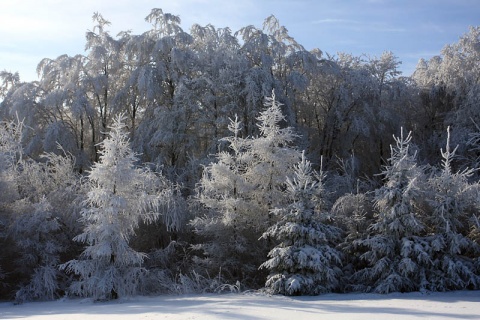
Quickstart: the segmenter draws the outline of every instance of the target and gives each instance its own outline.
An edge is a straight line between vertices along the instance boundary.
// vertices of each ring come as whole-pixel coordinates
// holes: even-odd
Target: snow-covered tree
[[[43,148],[44,152],[51,152],[58,153],[58,143],[62,149],[74,155],[77,167],[81,171],[88,165],[88,161],[95,158],[97,139],[97,124],[95,120],[95,111],[89,99],[88,89],[84,81],[85,66],[87,58],[79,54],[72,57],[65,55],[61,55],[55,59],[44,58],[37,66],[37,72],[40,78],[39,85],[44,93],[42,101],[42,117],[48,120],[44,135]]]
[[[357,285],[365,290],[381,293],[386,293],[400,291],[415,291],[426,288],[426,272],[430,259],[428,254],[429,244],[422,236],[425,228],[421,220],[421,213],[417,204],[422,195],[420,188],[424,173],[422,169],[416,164],[416,154],[410,151],[411,132],[405,137],[402,129],[400,137],[395,137],[396,147],[391,146],[390,164],[383,171],[385,182],[383,186],[377,190],[374,198],[376,210],[375,222],[370,227],[371,234],[364,238],[356,241],[356,245],[363,246],[368,249],[360,257],[367,265],[353,274],[353,278]]]
[[[2,249],[0,252],[0,277],[2,284],[0,287],[0,292],[3,293],[3,289],[6,289],[8,282],[5,272],[13,265],[11,262],[11,256],[15,256],[14,249],[8,239],[8,228],[11,220],[12,212],[11,207],[12,203],[19,199],[19,195],[17,189],[17,172],[18,162],[23,158],[23,150],[21,144],[23,122],[6,122],[2,121],[0,124],[0,245]]]
[[[60,258],[70,243],[68,239],[70,230],[74,230],[77,223],[73,210],[77,190],[76,185],[78,181],[73,168],[74,159],[66,155],[45,154],[41,162],[37,162],[24,156],[21,144],[23,122],[10,122],[2,124],[0,131],[0,177],[6,190],[1,189],[0,206],[2,214],[0,218],[1,223],[5,228],[5,235],[9,243],[9,249],[2,250],[7,256],[11,256],[9,264],[10,276],[5,280],[15,282],[16,298],[18,302],[35,299],[53,299],[59,292],[61,285],[57,266],[60,262]]]
[[[196,138],[190,139],[188,135],[194,119],[192,105],[187,99],[183,100],[178,94],[183,85],[191,77],[192,66],[197,64],[189,47],[193,38],[180,27],[180,17],[172,14],[163,12],[162,9],[156,8],[144,19],[153,25],[153,29],[143,34],[139,37],[132,38],[132,48],[139,51],[138,71],[139,75],[137,85],[141,95],[145,95],[148,99],[147,106],[143,113],[143,117],[139,123],[137,133],[133,141],[134,149],[142,153],[142,158],[147,161],[156,162],[169,167],[175,168],[182,167],[187,161],[190,149],[195,149],[194,145]]]
[[[241,89],[241,77],[245,70],[245,59],[237,53],[240,47],[237,39],[231,32],[229,28],[216,28],[210,24],[204,27],[193,25],[191,29],[193,40],[190,46],[192,51],[196,58],[194,63],[195,67],[192,77],[179,91],[179,97],[178,102],[184,104],[190,104],[196,120],[193,124],[197,133],[192,139],[198,138],[198,143],[206,150],[198,150],[204,153],[216,152],[220,138],[228,134],[228,119],[233,117],[238,110],[242,110],[238,93]]]
[[[9,234],[18,251],[17,271],[24,279],[17,281],[21,287],[16,294],[16,301],[54,299],[64,288],[65,284],[57,267],[61,260],[75,253],[70,240],[78,230],[77,199],[79,195],[79,180],[74,171],[74,159],[67,155],[44,154],[44,162],[22,161],[16,177],[16,183],[19,199],[12,203],[10,207],[14,212],[9,230]]]
[[[17,166],[18,162],[22,160],[24,154],[22,146],[22,134],[24,129],[24,125],[22,121],[7,121],[9,122],[2,121],[0,124],[0,173],[10,170],[15,169]]]
[[[27,270],[31,272],[30,278],[27,284],[23,285],[16,293],[16,301],[21,302],[27,300],[51,300],[58,296],[60,287],[59,284],[59,274],[58,265],[60,262],[60,254],[67,249],[62,246],[65,242],[65,235],[60,232],[61,226],[61,222],[55,215],[52,207],[46,198],[42,197],[39,202],[32,205],[25,201],[21,205],[25,206],[24,212],[16,219],[10,229],[14,240],[20,251],[19,267],[24,270]]]
[[[479,244],[480,242],[480,217],[477,215],[473,215],[470,220],[472,225],[469,236],[475,243]],[[477,257],[478,262],[480,263],[480,257]]]
[[[279,103],[272,96],[265,101],[266,110],[262,112],[258,118],[261,135],[254,138],[239,138],[241,127],[239,121],[232,121],[229,127],[234,136],[225,139],[230,151],[217,153],[217,161],[207,166],[198,187],[197,199],[208,210],[206,215],[195,218],[192,223],[197,233],[209,239],[197,247],[203,250],[206,258],[203,262],[208,262],[216,273],[221,270],[233,279],[258,277],[258,267],[269,250],[269,244],[258,240],[264,231],[276,222],[276,217],[270,213],[271,208],[284,206],[287,202],[284,196],[285,178],[291,175],[294,166],[302,154],[292,145],[296,136],[290,127],[283,128],[279,127],[284,119]],[[258,278],[254,282],[259,282]]]
[[[252,206],[249,202],[249,193],[251,189],[243,176],[246,164],[245,155],[248,150],[245,139],[238,137],[242,126],[236,117],[228,126],[233,136],[222,139],[229,144],[229,150],[220,152],[216,155],[217,161],[205,167],[197,192],[198,201],[206,208],[205,215],[195,218],[191,223],[198,235],[207,237],[209,241],[195,246],[205,253],[205,257],[202,262],[206,264],[208,268],[216,271],[220,270],[229,277],[240,277],[240,273],[248,269],[247,264],[251,257],[250,255],[254,250],[246,245],[245,235],[247,224],[247,213],[252,211]]]
[[[480,55],[480,48],[479,44],[480,32],[480,26],[471,26],[465,35],[460,36],[456,43],[446,45],[441,51],[439,55],[433,57],[429,60],[422,60],[412,77],[419,84],[422,101],[421,107],[424,108],[428,117],[425,122],[425,127],[428,131],[426,146],[430,145],[432,149],[431,154],[436,156],[437,152],[444,143],[446,128],[450,126],[455,126],[456,130],[452,131],[450,139],[454,145],[459,145],[456,154],[461,158],[465,157],[470,160],[464,161],[467,166],[474,167],[478,153],[468,154],[466,146],[470,134],[477,131],[476,124],[480,123],[480,114],[477,106],[479,101],[480,85],[480,80],[478,76],[480,69],[478,62]]]
[[[125,128],[124,117],[120,115],[115,118],[108,138],[101,143],[100,162],[94,165],[88,175],[89,188],[82,212],[81,220],[84,224],[83,232],[75,237],[76,241],[81,242],[87,245],[80,258],[63,264],[61,268],[79,275],[79,280],[71,285],[71,293],[91,297],[97,299],[108,299],[135,294],[140,277],[145,271],[142,265],[145,254],[136,251],[129,246],[129,242],[140,222],[152,222],[162,214],[162,208],[167,210],[172,199],[173,190],[168,182],[162,177],[144,168],[136,167],[137,157],[129,146],[128,133]],[[179,217],[173,216],[167,211],[163,218],[169,227],[175,227]]]
[[[333,61],[319,60],[317,71],[312,77],[310,84],[305,93],[306,105],[302,114],[309,129],[311,142],[309,146],[310,154],[317,154],[323,157],[325,167],[331,169],[336,160],[349,158],[353,153],[360,160],[357,164],[361,166],[364,171],[377,171],[378,155],[371,156],[371,153],[365,153],[366,148],[370,149],[373,130],[371,126],[374,118],[373,113],[372,93],[374,82],[370,73],[361,58],[346,54],[339,54],[338,58]]]
[[[271,211],[279,217],[279,221],[268,229],[261,237],[266,239],[273,238],[280,243],[268,253],[269,259],[259,267],[269,269],[270,273],[266,282],[266,287],[273,293],[289,295],[313,295],[332,291],[338,288],[341,271],[341,254],[334,247],[340,241],[341,230],[327,223],[329,214],[324,213],[325,208],[322,202],[323,194],[323,172],[317,175],[312,171],[311,164],[302,153],[302,160],[295,166],[293,178],[286,177],[286,195],[292,203],[283,208],[276,208]]]
[[[478,183],[470,183],[469,178],[475,170],[469,169],[456,172],[452,171],[452,164],[457,148],[450,150],[450,130],[448,129],[447,141],[445,151],[441,150],[442,159],[442,169],[428,180],[428,196],[427,200],[430,210],[427,220],[431,250],[430,258],[433,264],[432,268],[427,275],[430,290],[435,291],[474,289],[480,288],[480,275],[475,272],[473,259],[480,251],[480,246],[468,237],[469,230],[468,226],[470,218],[478,212],[478,193],[479,187]]]
[[[96,115],[95,119],[99,119],[98,129],[103,141],[106,136],[107,130],[113,114],[111,101],[115,95],[115,91],[120,89],[116,81],[123,79],[120,75],[123,64],[122,56],[125,50],[121,50],[124,43],[121,41],[113,38],[109,33],[107,27],[111,24],[99,12],[94,12],[92,19],[96,24],[91,32],[90,29],[86,34],[86,50],[88,50],[87,62],[85,65],[85,85],[88,87],[89,97],[92,97],[91,104],[95,109]]]
[[[343,231],[345,236],[342,240],[338,247],[344,255],[344,263],[343,267],[344,277],[348,278],[361,266],[365,263],[359,258],[368,249],[364,246],[359,244],[358,240],[364,238],[369,227],[373,222],[373,207],[371,197],[369,193],[347,193],[337,199],[332,208],[332,216],[335,217],[336,226],[340,227]],[[347,290],[350,288],[344,288]]]
[[[283,127],[286,120],[281,108],[282,104],[275,100],[275,94],[272,90],[272,96],[265,98],[264,105],[266,109],[260,113],[257,119],[257,125],[260,131],[260,136],[248,140],[248,146],[249,152],[247,153],[249,165],[245,169],[245,179],[254,189],[251,195],[252,202],[260,208],[259,212],[253,214],[250,218],[255,228],[262,232],[272,225],[272,215],[268,213],[271,208],[283,206],[288,202],[283,193],[285,182],[285,178],[293,174],[293,169],[295,165],[301,157],[301,152],[294,146],[295,140],[298,136],[294,132],[293,128],[288,126]]]
[[[273,59],[270,53],[269,42],[269,36],[259,29],[251,25],[239,29],[234,35],[240,38],[243,44],[240,50],[245,53],[246,62],[244,74],[242,76],[242,85],[241,93],[243,105],[241,117],[246,135],[253,135],[257,132],[256,127],[256,118],[263,105],[263,100],[265,96],[269,95],[274,86],[274,78],[272,73],[273,63]]]

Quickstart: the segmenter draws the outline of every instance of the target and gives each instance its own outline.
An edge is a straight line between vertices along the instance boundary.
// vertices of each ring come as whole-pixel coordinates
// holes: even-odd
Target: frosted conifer
[[[283,191],[285,184],[285,177],[291,175],[295,164],[301,156],[300,152],[292,146],[296,136],[290,127],[281,128],[282,123],[285,119],[280,108],[280,104],[273,95],[265,100],[266,109],[260,113],[257,124],[260,130],[260,136],[244,138],[238,137],[241,129],[239,120],[232,121],[229,127],[234,136],[225,139],[228,143],[229,150],[217,153],[217,162],[207,165],[197,190],[197,198],[207,211],[206,215],[195,218],[192,222],[197,234],[207,237],[207,241],[196,247],[204,251],[206,263],[216,272],[222,271],[235,280],[241,278],[259,282],[261,279],[251,280],[259,275],[258,269],[269,249],[269,244],[258,240],[264,231],[276,221],[276,217],[270,213],[271,208],[283,206],[286,202]]]
[[[480,288],[480,276],[475,271],[472,256],[480,250],[478,243],[473,242],[468,236],[468,230],[466,226],[470,217],[476,212],[478,204],[477,196],[478,188],[478,183],[469,183],[468,179],[473,173],[472,168],[457,172],[452,172],[452,163],[457,147],[452,151],[450,147],[450,132],[449,128],[445,151],[441,150],[442,159],[442,170],[427,180],[430,193],[427,201],[430,207],[430,215],[427,217],[431,235],[429,238],[431,247],[432,270],[428,273],[429,289],[433,291],[458,290],[470,288],[476,289]]]
[[[428,242],[422,236],[425,228],[420,219],[420,212],[416,205],[416,201],[422,196],[420,188],[420,184],[423,178],[423,171],[416,163],[416,154],[411,153],[410,149],[411,133],[404,137],[402,129],[400,137],[395,137],[396,147],[391,147],[391,154],[390,163],[383,172],[385,179],[384,186],[377,190],[374,199],[376,210],[375,222],[370,228],[372,235],[356,241],[356,245],[364,246],[368,250],[360,256],[367,263],[366,267],[353,274],[356,284],[368,291],[381,293],[415,291],[426,287],[426,269],[429,265]]]
[[[216,272],[222,272],[226,277],[239,279],[243,272],[249,273],[255,269],[250,265],[252,258],[250,254],[256,250],[247,246],[248,218],[248,213],[252,211],[252,206],[249,202],[251,189],[244,177],[245,169],[248,164],[245,157],[249,151],[246,139],[240,137],[241,123],[236,118],[230,121],[229,129],[233,135],[224,139],[229,145],[229,152],[223,150],[216,155],[217,161],[206,166],[197,189],[197,199],[206,209],[205,214],[192,220],[191,224],[197,234],[206,237],[206,241],[194,247],[203,252],[205,256],[197,262]]]
[[[87,245],[79,260],[72,260],[60,266],[64,269],[80,276],[79,281],[74,283],[71,288],[72,293],[97,299],[109,299],[136,294],[140,277],[145,270],[142,266],[145,254],[136,251],[129,246],[129,242],[140,222],[152,222],[160,216],[160,207],[171,201],[172,191],[163,178],[146,169],[136,167],[137,157],[129,146],[128,133],[125,129],[124,118],[118,115],[115,120],[108,137],[102,143],[100,162],[94,164],[88,176],[89,190],[85,201],[81,219],[85,226],[83,232],[74,239]],[[175,225],[175,218],[168,225]]]
[[[271,292],[288,295],[311,295],[328,292],[337,288],[341,271],[339,267],[341,263],[341,255],[334,247],[335,242],[339,242],[340,230],[333,226],[327,224],[321,200],[323,189],[321,178],[317,180],[309,162],[303,154],[301,161],[295,166],[293,179],[287,178],[287,188],[286,192],[291,202],[287,207],[272,210],[280,219],[277,223],[269,228],[261,237],[266,238],[273,238],[281,242],[267,254],[270,259],[262,264],[260,268],[266,268],[270,270],[270,274],[267,279],[266,286]]]

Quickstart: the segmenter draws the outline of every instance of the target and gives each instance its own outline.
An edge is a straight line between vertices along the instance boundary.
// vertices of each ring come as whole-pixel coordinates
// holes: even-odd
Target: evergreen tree
[[[248,262],[252,260],[251,253],[255,251],[253,248],[246,246],[248,226],[247,213],[252,211],[252,206],[249,202],[250,187],[244,177],[245,165],[245,155],[248,151],[247,140],[238,136],[241,129],[241,125],[237,118],[230,122],[229,128],[233,136],[222,139],[229,144],[230,152],[224,151],[217,154],[217,162],[210,164],[205,168],[197,190],[197,199],[206,209],[205,215],[192,220],[191,224],[197,234],[209,240],[194,247],[204,252],[205,257],[197,262],[206,265],[208,269],[221,272],[229,278],[241,278],[243,273],[255,270]]]
[[[478,211],[478,183],[469,183],[468,178],[472,175],[474,170],[468,169],[457,172],[452,172],[452,161],[455,156],[456,148],[452,151],[450,147],[450,132],[449,127],[445,151],[441,150],[442,159],[442,169],[428,180],[429,194],[427,201],[429,205],[430,213],[427,218],[430,235],[429,239],[431,247],[431,258],[433,265],[428,275],[429,289],[433,291],[472,289],[480,289],[480,276],[475,271],[473,257],[479,252],[480,246],[468,237],[468,219]]]
[[[287,197],[293,202],[284,208],[277,208],[272,211],[281,219],[263,234],[262,238],[273,238],[281,242],[267,254],[270,259],[263,263],[260,267],[270,269],[270,274],[267,279],[266,286],[272,293],[278,293],[288,295],[312,295],[331,291],[337,288],[341,274],[341,254],[333,247],[340,238],[340,229],[327,224],[328,214],[325,214],[322,199],[323,194],[322,173],[316,178],[311,168],[311,164],[302,153],[302,160],[295,166],[293,179],[287,178]]]
[[[262,234],[265,230],[276,222],[274,218],[270,213],[271,208],[281,207],[287,204],[288,200],[284,197],[285,181],[285,177],[292,176],[294,167],[301,157],[301,153],[294,145],[295,139],[299,137],[294,133],[293,128],[288,126],[284,127],[286,119],[282,111],[282,104],[276,101],[275,94],[272,90],[272,96],[265,98],[264,106],[267,108],[257,117],[257,125],[260,131],[260,136],[248,139],[247,143],[249,152],[246,153],[246,160],[248,164],[245,168],[244,177],[252,189],[249,195],[252,203],[257,207],[257,212],[252,212],[249,218],[253,226]]]
[[[390,165],[386,166],[383,172],[385,179],[384,186],[377,190],[374,198],[376,210],[375,222],[371,225],[370,230],[372,234],[363,239],[355,241],[355,245],[363,246],[368,249],[360,257],[367,263],[366,267],[354,273],[353,278],[357,285],[364,290],[385,293],[400,291],[418,291],[426,286],[426,272],[430,259],[428,252],[428,243],[422,236],[425,228],[421,221],[420,213],[416,203],[422,195],[420,187],[423,176],[423,171],[416,163],[416,154],[412,154],[410,150],[411,133],[404,137],[402,129],[400,137],[395,137],[396,147],[391,147]]]
[[[198,187],[197,198],[207,211],[206,215],[195,218],[192,222],[195,232],[205,238],[204,242],[195,247],[202,250],[205,256],[203,260],[214,273],[221,271],[233,280],[241,279],[255,286],[260,283],[258,268],[270,248],[270,241],[263,242],[258,240],[262,234],[268,227],[276,222],[276,217],[270,213],[270,209],[283,206],[286,202],[283,192],[285,185],[285,176],[290,176],[295,164],[301,156],[300,152],[292,146],[295,136],[290,127],[280,128],[281,122],[285,120],[279,105],[274,96],[265,101],[266,110],[258,117],[261,136],[252,138],[239,138],[241,128],[238,120],[232,121],[229,127],[234,136],[225,139],[229,146],[230,152],[221,152],[217,154],[218,161],[207,166]]]
[[[161,205],[166,205],[172,200],[172,190],[165,179],[146,169],[135,167],[137,157],[129,146],[128,133],[125,129],[124,118],[117,115],[108,137],[101,143],[102,147],[100,161],[94,165],[88,175],[89,190],[85,201],[81,219],[85,226],[83,232],[74,239],[87,245],[80,258],[63,264],[61,268],[79,275],[80,279],[71,286],[71,292],[79,295],[92,297],[98,299],[108,299],[135,294],[141,275],[146,271],[142,266],[145,254],[136,251],[129,246],[129,242],[140,222],[152,222],[160,216]],[[170,227],[175,225],[177,219],[166,215],[165,219]]]
[[[365,262],[362,261],[361,256],[368,248],[360,244],[359,240],[363,239],[370,225],[374,222],[373,217],[373,206],[370,194],[366,193],[348,193],[337,199],[332,208],[332,214],[335,218],[336,226],[340,227],[344,232],[345,236],[339,245],[339,248],[342,252],[345,259],[343,268],[344,278],[348,279],[357,270],[365,266]],[[350,289],[347,284],[346,290]]]

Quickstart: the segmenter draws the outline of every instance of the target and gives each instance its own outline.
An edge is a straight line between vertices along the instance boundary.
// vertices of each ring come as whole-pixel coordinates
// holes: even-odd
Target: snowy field
[[[56,320],[63,319],[82,320],[113,319],[117,320],[166,319],[172,320],[185,319],[278,319],[293,320],[318,319],[351,320],[358,319],[362,320],[387,319],[480,319],[480,291],[456,292],[424,294],[417,293],[380,295],[372,294],[331,294],[314,297],[299,297],[267,296],[254,294],[196,295],[150,297],[139,297],[110,302],[94,303],[90,300],[62,300],[51,302],[38,302],[15,305],[11,303],[0,303],[0,319],[9,319]]]

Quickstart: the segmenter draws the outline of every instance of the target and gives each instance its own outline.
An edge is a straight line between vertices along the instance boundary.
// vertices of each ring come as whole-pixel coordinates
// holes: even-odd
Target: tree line
[[[289,295],[352,291],[392,292],[473,289],[480,288],[478,175],[480,115],[476,109],[479,92],[479,27],[474,27],[430,60],[420,60],[412,77],[400,76],[398,58],[388,50],[379,57],[357,57],[342,53],[332,56],[318,49],[306,51],[272,15],[266,19],[261,30],[250,25],[232,33],[229,28],[193,25],[188,33],[181,29],[179,17],[154,8],[146,18],[153,29],[138,35],[126,31],[113,38],[108,31],[109,22],[96,12],[93,17],[94,28],[86,33],[86,54],[43,59],[38,66],[39,81],[22,82],[17,73],[1,72],[0,183],[0,259],[1,297],[19,300],[52,299],[66,294],[108,299],[126,295],[254,289]]]

